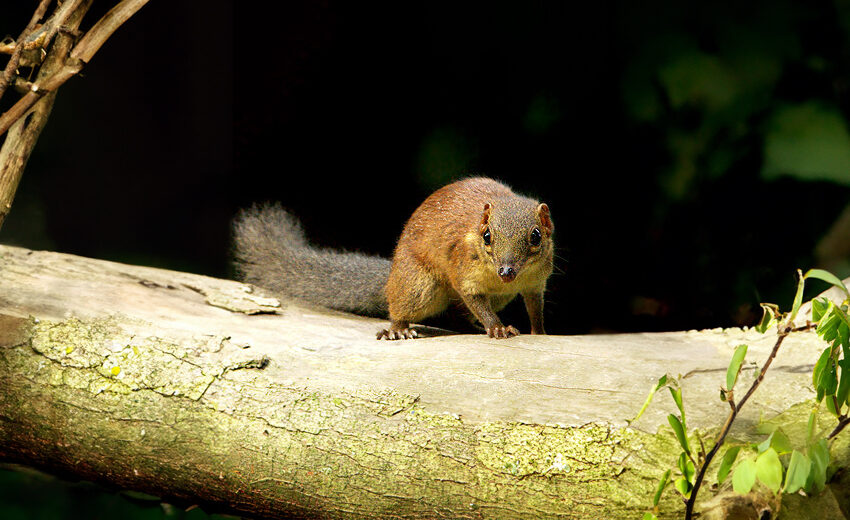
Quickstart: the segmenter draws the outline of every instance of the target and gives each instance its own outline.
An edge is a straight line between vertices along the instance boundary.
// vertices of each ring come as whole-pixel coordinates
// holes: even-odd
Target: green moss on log
[[[667,427],[655,434],[600,423],[569,427],[497,421],[474,422],[452,413],[434,413],[412,396],[381,389],[329,393],[289,385],[269,378],[261,368],[269,361],[228,343],[227,337],[169,338],[139,334],[118,319],[30,322],[29,340],[0,349],[0,416],[6,418],[0,431],[0,456],[152,494],[263,516],[350,519],[373,518],[638,518],[648,509],[659,475],[676,461],[679,445]],[[683,503],[667,492],[660,506],[660,518],[680,518]]]

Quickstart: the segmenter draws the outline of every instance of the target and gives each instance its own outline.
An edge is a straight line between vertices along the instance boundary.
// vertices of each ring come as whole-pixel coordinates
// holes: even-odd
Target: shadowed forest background
[[[364,5],[341,2],[284,2],[262,8],[217,1],[203,3],[152,1],[108,42],[80,77],[66,84],[27,170],[1,240],[6,243],[221,276],[228,275],[229,221],[236,210],[255,201],[279,200],[301,218],[309,235],[319,244],[389,256],[406,218],[432,190],[462,175],[490,175],[550,204],[555,218],[561,274],[551,279],[546,318],[551,333],[681,329],[752,324],[759,312],[758,303],[791,294],[795,269],[823,265],[847,275],[847,249],[836,258],[817,258],[814,250],[850,200],[850,96],[850,5],[843,2],[691,4],[673,2],[534,3]],[[0,33],[17,34],[31,13],[31,5],[18,1],[1,19]]]
[[[82,72],[61,88],[52,114],[25,173],[11,213],[0,235],[1,243],[228,277],[229,223],[236,210],[257,201],[279,200],[297,215],[316,244],[389,256],[407,217],[433,189],[470,173],[491,176],[550,204],[555,222],[559,274],[550,278],[546,325],[551,334],[668,330],[753,325],[762,300],[787,304],[793,293],[796,268],[824,267],[845,278],[850,270],[850,2],[625,2],[363,3],[296,0],[261,6],[217,0],[198,2],[153,0],[119,30]],[[14,2],[1,10],[0,35],[17,35],[32,15],[33,2]],[[514,304],[505,321],[528,327],[521,305]],[[94,20],[112,4],[100,1],[87,19]],[[6,110],[17,96],[8,94],[0,109]]]

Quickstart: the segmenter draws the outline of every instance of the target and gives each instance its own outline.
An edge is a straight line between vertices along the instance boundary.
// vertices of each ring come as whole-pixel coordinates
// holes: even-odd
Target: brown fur
[[[378,336],[390,339],[410,336],[409,324],[441,312],[451,304],[464,304],[492,336],[503,337],[517,334],[513,327],[504,327],[495,312],[502,309],[518,294],[523,294],[532,324],[532,333],[544,333],[542,315],[542,296],[547,279],[552,271],[553,248],[551,236],[553,228],[547,207],[531,199],[515,194],[505,185],[488,178],[469,178],[443,187],[427,198],[408,220],[396,247],[386,291],[391,321],[391,328]],[[497,273],[500,265],[512,265],[518,273],[511,282],[504,282]],[[543,235],[539,248],[530,247],[529,234],[536,225]],[[492,237],[491,246],[486,247],[481,234],[488,226]]]
[[[503,325],[496,314],[520,293],[524,298],[533,334],[543,334],[543,294],[553,261],[552,224],[547,206],[514,193],[505,185],[488,178],[468,178],[443,187],[427,198],[409,219],[397,244],[392,262],[379,257],[317,248],[308,242],[297,220],[278,205],[257,206],[241,212],[234,221],[234,253],[237,271],[242,279],[274,291],[336,309],[367,315],[390,316],[391,328],[378,334],[379,338],[396,339],[417,337],[409,324],[440,313],[450,306],[466,310],[481,323],[491,337],[507,337],[519,334],[516,328]],[[541,243],[537,248],[530,244],[530,232],[536,227],[541,233]],[[488,228],[492,239],[490,247],[485,245],[481,234]],[[499,266],[514,270],[506,279],[498,275]]]

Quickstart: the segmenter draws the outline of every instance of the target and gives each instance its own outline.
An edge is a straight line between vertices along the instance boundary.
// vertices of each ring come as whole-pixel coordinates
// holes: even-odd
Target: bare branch
[[[16,43],[15,48],[0,79],[0,98],[2,98],[16,71],[22,53],[24,48],[24,43],[29,35],[33,32],[37,23],[44,15],[52,0],[41,0],[29,23],[20,35]]]
[[[132,16],[149,1],[147,0],[123,0],[99,20],[80,41],[72,52],[71,57],[87,63],[99,49],[108,38],[128,19]]]
[[[46,96],[33,94],[32,90],[14,106],[19,106],[21,101],[29,96],[34,95],[34,101],[11,123],[12,127],[7,135],[0,150],[0,228],[11,208],[11,204],[24,169],[39,136],[45,125],[55,99],[55,92],[49,92]],[[60,33],[38,73],[37,82],[53,75],[58,68],[63,66],[74,44],[74,39],[66,33]],[[68,11],[67,21],[69,30],[76,31],[93,0],[71,0],[66,3],[78,6],[74,11]],[[29,112],[32,116],[26,116]]]
[[[43,95],[56,89],[73,76],[77,74],[99,49],[102,45],[115,31],[124,22],[149,1],[147,0],[123,0],[92,27],[75,48],[63,66],[52,75],[33,84],[29,93],[25,95],[5,113],[0,118],[0,134],[6,132],[12,124],[25,114],[36,102]]]
[[[34,50],[46,48],[59,29],[63,27],[72,13],[76,10],[82,0],[66,0],[61,4],[47,20],[28,35],[22,39],[24,50]],[[11,54],[15,51],[18,43],[11,39],[11,43],[4,43],[0,44],[0,53]],[[37,63],[41,63],[40,59]]]
[[[46,123],[55,99],[55,93],[51,93],[38,101],[30,112],[30,116],[22,118],[15,122],[8,133],[0,151],[0,228],[11,209],[11,205],[24,169],[37,140]]]
[[[66,0],[43,25],[39,30],[38,38],[37,42],[32,42],[34,35],[30,37],[28,43],[33,43],[43,48],[46,47],[61,27],[65,25],[71,15],[78,7],[82,0]]]

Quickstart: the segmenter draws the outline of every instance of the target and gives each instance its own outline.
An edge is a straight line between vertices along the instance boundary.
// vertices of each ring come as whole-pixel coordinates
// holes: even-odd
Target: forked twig
[[[691,520],[693,516],[693,511],[699,489],[704,479],[706,471],[714,457],[724,442],[739,411],[759,386],[785,338],[792,332],[800,330],[807,330],[810,326],[799,327],[795,329],[787,325],[779,334],[770,354],[758,375],[746,393],[736,404],[730,400],[731,410],[720,432],[714,445],[707,455],[704,462],[701,466],[694,482],[694,486],[686,503],[686,509],[685,520]]]
[[[44,16],[48,7],[52,0],[41,0],[28,24],[22,32],[16,42],[15,48],[0,78],[0,97],[1,99],[11,82],[19,63],[26,41],[30,34],[34,31],[37,24]]]
[[[32,84],[30,91],[25,95],[6,112],[0,116],[0,134],[4,133],[21,117],[46,93],[54,90],[80,71],[99,49],[108,38],[128,19],[150,0],[122,0],[92,27],[74,48],[63,66],[51,76]]]

